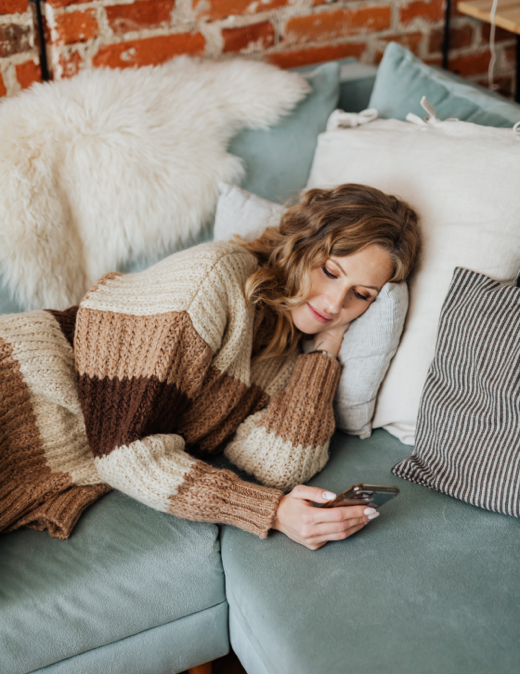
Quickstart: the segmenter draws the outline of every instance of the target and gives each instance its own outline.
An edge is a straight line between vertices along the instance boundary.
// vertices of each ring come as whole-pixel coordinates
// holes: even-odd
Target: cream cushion
[[[434,355],[439,316],[455,267],[459,266],[484,274],[504,283],[513,284],[520,267],[520,141],[514,130],[487,127],[451,120],[442,122],[432,118],[427,122],[415,117],[415,121],[376,120],[354,128],[340,128],[341,120],[336,116],[337,123],[329,124],[327,132],[320,135],[307,187],[328,187],[345,183],[367,184],[405,199],[420,215],[424,240],[423,256],[419,271],[410,281],[410,306],[401,343],[380,390],[373,425],[385,428],[406,444],[413,444],[420,397],[430,363]]]
[[[366,312],[352,323],[343,340],[339,356],[343,369],[334,400],[334,408],[337,427],[351,434],[365,438],[370,436],[377,393],[392,358],[398,346],[408,307],[408,289],[406,283],[387,283]],[[284,210],[282,206],[270,202],[233,185],[221,183],[219,187],[221,192],[217,207],[214,231],[214,240],[230,240],[234,234],[240,234],[245,240],[251,240],[262,233],[266,226],[276,226]],[[312,350],[312,341],[305,341],[304,351]]]

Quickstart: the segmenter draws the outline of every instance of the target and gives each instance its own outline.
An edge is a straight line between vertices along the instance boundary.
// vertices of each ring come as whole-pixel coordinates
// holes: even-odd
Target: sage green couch
[[[518,520],[487,512],[394,477],[389,469],[412,450],[380,429],[363,441],[337,431],[331,443],[331,461],[310,483],[336,491],[358,482],[400,483],[401,495],[381,509],[381,516],[353,538],[310,552],[275,531],[264,541],[235,528],[183,521],[150,509],[114,491],[86,510],[68,541],[52,540],[49,535],[25,529],[0,537],[0,674],[172,674],[225,655],[231,644],[249,674],[336,674],[371,670],[394,674],[512,674],[520,671],[520,536]],[[314,91],[289,120],[266,132],[245,132],[233,141],[231,150],[243,157],[247,167],[246,189],[281,202],[305,184],[317,136],[337,103],[351,111],[360,111],[375,97],[388,115],[399,116],[400,97],[392,109],[392,93],[398,85],[413,97],[424,93],[448,111],[451,98],[463,98],[475,115],[490,104],[489,115],[501,114],[500,120],[480,117],[478,123],[501,123],[520,116],[520,107],[496,98],[500,111],[492,110],[491,96],[463,82],[426,70],[399,46],[389,48],[374,84],[375,69],[350,61],[326,65],[312,76]],[[0,296],[0,313],[19,311],[16,301],[4,291]],[[229,467],[224,457],[216,457],[215,464]]]

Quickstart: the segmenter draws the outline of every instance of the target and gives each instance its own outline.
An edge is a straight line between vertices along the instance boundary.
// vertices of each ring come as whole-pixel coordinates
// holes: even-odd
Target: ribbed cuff
[[[338,360],[321,351],[318,351],[307,354],[303,354],[298,357],[291,381],[300,389],[313,397],[315,401],[325,408],[332,404],[335,393],[341,374],[341,366]]]
[[[243,481],[232,474],[235,480],[230,480],[226,490],[226,507],[222,509],[225,517],[222,521],[227,524],[231,524],[263,538],[267,537],[269,531],[272,527],[281,498],[285,495],[282,491]]]
[[[201,461],[197,461],[193,467],[184,477],[184,481],[177,493],[169,499],[169,513],[186,519],[224,524],[231,524],[265,539],[275,518],[279,503],[283,495],[282,491],[243,481],[231,471],[215,468]]]

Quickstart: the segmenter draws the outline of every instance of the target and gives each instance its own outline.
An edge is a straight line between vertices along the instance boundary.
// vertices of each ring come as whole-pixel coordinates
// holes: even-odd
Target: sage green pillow
[[[318,135],[325,130],[328,117],[336,108],[339,96],[340,68],[338,62],[331,62],[318,67],[307,76],[313,90],[297,107],[294,112],[277,125],[264,130],[244,130],[231,141],[228,152],[243,158],[246,168],[246,176],[241,185],[242,188],[262,198],[279,203],[283,203],[296,194],[306,185],[312,163]]]
[[[451,73],[424,63],[409,51],[396,43],[392,42],[387,45],[382,61],[379,66],[369,106],[378,110],[381,117],[405,120],[407,114],[411,112],[421,117],[425,114],[420,105],[421,96],[426,96],[441,120],[452,118],[487,126],[500,127],[511,127],[520,120],[520,106],[496,94]]]

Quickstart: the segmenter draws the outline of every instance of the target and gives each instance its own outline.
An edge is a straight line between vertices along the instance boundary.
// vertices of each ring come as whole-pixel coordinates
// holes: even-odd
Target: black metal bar
[[[442,46],[442,65],[443,69],[448,70],[449,53],[450,43],[450,32],[451,10],[451,0],[446,0],[445,12],[444,27],[444,32]]]
[[[516,34],[516,63],[515,86],[515,101],[520,104],[520,35]]]
[[[42,76],[42,81],[50,81],[47,59],[45,37],[43,19],[41,8],[41,3],[46,0],[31,0],[35,5],[39,38],[40,46],[40,64]]]

